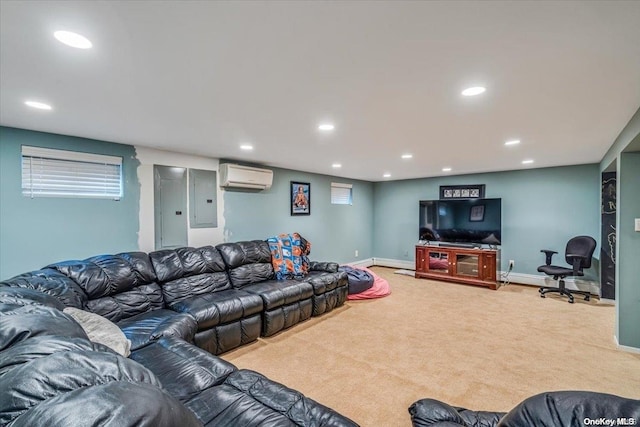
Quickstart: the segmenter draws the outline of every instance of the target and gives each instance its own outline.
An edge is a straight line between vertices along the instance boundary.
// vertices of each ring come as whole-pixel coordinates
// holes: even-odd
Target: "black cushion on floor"
[[[347,273],[349,286],[348,295],[354,294],[358,294],[365,291],[369,289],[373,286],[374,282],[374,278],[371,274],[366,271],[353,268],[349,266],[341,266],[338,271],[343,271]]]

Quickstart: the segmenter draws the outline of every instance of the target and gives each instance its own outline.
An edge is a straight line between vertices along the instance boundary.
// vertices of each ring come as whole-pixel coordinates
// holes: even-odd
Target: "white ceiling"
[[[454,174],[598,162],[640,105],[640,1],[494,2],[364,2],[220,2],[192,1],[34,2],[2,1],[0,12],[0,123],[4,125],[215,157],[237,159],[266,165],[380,182],[385,171],[397,179],[444,175],[441,169],[448,165]],[[77,50],[58,43],[51,34],[61,28],[88,36],[95,46],[89,50]],[[485,95],[463,99],[461,89],[478,83],[488,87]],[[33,110],[23,104],[27,98],[50,102],[54,108],[48,112]],[[315,129],[320,121],[334,121],[337,130],[324,136]],[[256,147],[252,153],[242,152],[238,146],[247,141]],[[504,147],[504,140],[520,138],[520,146]],[[405,151],[415,155],[410,161],[399,158]],[[521,165],[525,157],[536,160],[532,166]],[[342,169],[331,169],[334,162],[342,163]]]

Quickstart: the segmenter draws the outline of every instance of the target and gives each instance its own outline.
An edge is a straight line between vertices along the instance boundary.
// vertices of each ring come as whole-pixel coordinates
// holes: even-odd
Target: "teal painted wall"
[[[617,241],[616,264],[617,334],[619,344],[640,349],[640,289],[640,264],[638,260],[640,253],[640,232],[636,232],[634,226],[634,218],[640,218],[640,152],[618,154],[617,206]]]
[[[373,183],[270,167],[274,172],[273,186],[268,190],[260,191],[224,190],[225,241],[234,241],[264,239],[282,233],[298,232],[312,243],[311,260],[349,262],[373,257],[373,217],[372,213],[373,199]],[[311,186],[311,214],[307,216],[290,216],[290,181],[310,182]],[[353,185],[353,205],[331,205],[330,200],[330,182],[348,183]],[[355,250],[359,251],[359,257],[354,256]]]
[[[52,262],[71,259],[80,259],[103,253],[113,253],[137,249],[139,187],[136,171],[138,162],[135,158],[135,150],[132,146],[6,127],[0,128],[0,280],[28,271],[40,268]],[[28,198],[21,195],[21,145],[27,145],[58,149],[64,149],[123,157],[124,196],[120,201],[77,198]]]
[[[419,219],[419,200],[438,199],[440,185],[486,184],[485,198],[502,198],[502,236],[501,269],[506,270],[510,259],[515,260],[514,272],[539,275],[536,268],[545,262],[539,249],[552,249],[563,253],[567,241],[573,236],[584,234],[599,238],[599,219],[600,175],[597,164],[525,170],[375,183],[374,188],[374,238],[373,251],[376,257],[415,261],[414,247],[418,239]],[[588,272],[587,278],[598,280],[595,266]]]

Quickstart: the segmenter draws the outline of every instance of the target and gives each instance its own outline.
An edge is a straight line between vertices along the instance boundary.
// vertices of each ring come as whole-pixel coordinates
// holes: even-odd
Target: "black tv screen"
[[[430,200],[420,201],[419,210],[419,240],[424,241],[479,245],[501,245],[501,199],[460,199],[458,200]]]

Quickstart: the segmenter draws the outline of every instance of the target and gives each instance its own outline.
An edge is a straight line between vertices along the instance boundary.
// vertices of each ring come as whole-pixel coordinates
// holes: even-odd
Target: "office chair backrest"
[[[573,258],[566,255],[570,254],[574,254],[588,257],[586,259],[581,261],[581,268],[590,268],[593,254],[596,246],[596,242],[591,236],[578,236],[569,240],[566,247],[565,256],[566,262],[569,264],[573,264]]]

